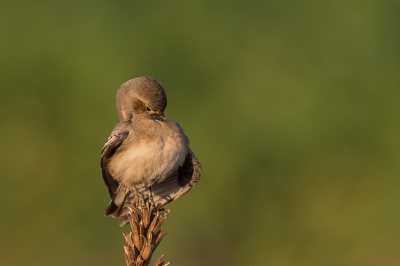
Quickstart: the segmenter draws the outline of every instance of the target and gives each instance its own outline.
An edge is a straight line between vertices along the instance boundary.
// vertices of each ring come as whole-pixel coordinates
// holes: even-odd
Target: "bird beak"
[[[164,121],[167,121],[167,119],[165,115],[163,114],[165,113],[160,113],[162,114],[159,114],[160,119]]]
[[[154,111],[150,112],[150,113],[153,118],[154,120],[154,118],[162,121],[167,121],[167,119],[165,115],[163,114],[165,113],[159,113],[155,111]]]

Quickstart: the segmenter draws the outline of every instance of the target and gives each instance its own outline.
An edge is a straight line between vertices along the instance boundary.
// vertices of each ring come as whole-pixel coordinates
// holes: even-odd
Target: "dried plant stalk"
[[[144,204],[139,197],[137,201],[128,203],[127,207],[129,211],[127,215],[132,231],[127,233],[127,231],[123,234],[125,238],[127,246],[124,247],[127,266],[149,266],[153,253],[165,235],[161,227],[166,218],[170,210],[165,210],[159,205],[155,207],[153,200],[148,198],[144,199]],[[163,254],[152,266],[165,266],[171,263],[163,261]]]

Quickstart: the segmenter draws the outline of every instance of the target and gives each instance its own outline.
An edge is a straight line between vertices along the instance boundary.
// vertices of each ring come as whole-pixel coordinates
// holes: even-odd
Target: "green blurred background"
[[[139,76],[152,76],[164,84],[168,97],[167,117],[180,123],[191,140],[191,146],[202,163],[203,173],[199,185],[183,198],[168,205],[172,211],[165,225],[168,234],[155,255],[163,254],[176,265],[364,265],[400,265],[400,1],[389,0],[359,1],[212,1],[208,0],[150,1],[13,1],[5,0],[0,2],[0,115],[1,121],[0,265],[124,265],[122,230],[115,219],[102,217],[109,198],[99,167],[99,155],[103,145],[118,120],[115,104],[116,91],[123,82]]]

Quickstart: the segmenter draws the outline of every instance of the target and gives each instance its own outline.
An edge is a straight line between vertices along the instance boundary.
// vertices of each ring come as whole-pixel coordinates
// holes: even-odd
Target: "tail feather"
[[[120,185],[114,195],[114,196],[110,202],[104,214],[104,216],[111,216],[115,218],[120,217],[124,206],[125,200],[129,192],[129,189],[125,188],[122,183]]]

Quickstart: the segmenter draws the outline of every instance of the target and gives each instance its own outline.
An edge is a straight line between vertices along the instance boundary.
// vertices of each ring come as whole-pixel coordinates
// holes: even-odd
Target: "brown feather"
[[[127,212],[124,202],[136,200],[137,192],[145,196],[151,194],[156,204],[164,205],[173,200],[180,198],[198,183],[201,173],[201,165],[189,147],[189,141],[179,124],[168,120],[164,115],[164,111],[167,105],[167,100],[165,92],[161,84],[152,78],[146,77],[141,77],[126,82],[120,87],[117,93],[117,109],[119,114],[120,122],[115,128],[103,148],[101,155],[101,165],[103,178],[112,199],[105,213],[106,216],[111,215],[115,217],[125,216]]]
[[[128,135],[130,133],[127,131],[121,131],[117,124],[117,126],[111,134],[104,146],[101,153],[100,160],[100,165],[102,169],[103,180],[108,188],[109,192],[111,198],[113,198],[115,193],[118,186],[118,182],[114,180],[114,179],[109,171],[108,166],[109,159],[110,159],[117,149],[121,145]]]

